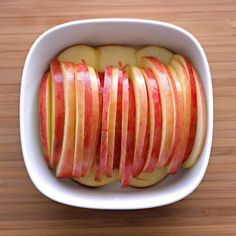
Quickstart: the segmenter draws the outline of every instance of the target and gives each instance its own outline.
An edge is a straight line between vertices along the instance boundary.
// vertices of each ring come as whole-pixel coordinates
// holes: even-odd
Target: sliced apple
[[[191,152],[187,160],[183,163],[183,167],[186,168],[191,168],[196,162],[199,158],[201,154],[203,147],[205,139],[206,133],[206,107],[204,91],[200,80],[197,74],[193,69],[195,78],[197,97],[197,127],[195,141]]]
[[[122,122],[122,95],[123,77],[123,72],[121,66],[121,65],[118,67],[119,71],[118,85],[117,104],[116,116],[115,131],[115,139],[114,154],[114,158],[113,169],[119,168],[121,151],[121,140]]]
[[[96,178],[98,180],[99,180],[104,172],[105,174],[107,170],[108,156],[108,141],[109,121],[109,111],[111,99],[111,90],[112,66],[111,68],[110,66],[106,68],[104,78],[103,97],[102,117],[101,136],[101,143],[99,161],[98,159]]]
[[[158,168],[152,172],[150,173],[142,173],[138,176],[137,177],[133,177],[130,181],[130,186],[137,188],[143,188],[152,186],[158,183],[162,180],[167,176],[167,172],[166,167],[161,167],[163,168]]]
[[[97,68],[97,61],[98,63],[96,49],[93,48],[88,46],[82,45],[76,45],[71,47],[70,47],[61,52],[57,57],[60,62],[70,62],[76,64],[78,64],[82,62],[82,61],[86,62],[86,64],[95,68]]]
[[[119,63],[120,63],[125,66],[125,65],[129,64],[128,65],[136,66],[137,65],[136,56],[136,52],[137,50],[133,48],[122,46],[105,46],[97,48],[98,57],[98,71],[101,72],[105,71],[106,67],[109,66],[113,66],[117,67]]]
[[[174,108],[172,90],[169,81],[168,77],[162,65],[156,58],[152,57],[148,57],[143,59],[142,63],[142,67],[145,68],[150,68],[153,72],[155,76],[159,89],[160,87],[160,92],[162,112],[162,135],[161,142],[160,153],[158,158],[157,167],[162,167],[168,165],[171,159],[171,156],[175,147],[173,144],[174,130]]]
[[[176,71],[175,70],[172,66],[168,66],[167,71],[167,72],[171,78],[172,77],[175,84],[178,100],[177,98],[176,110],[176,114],[178,118],[176,121],[178,122],[176,129],[176,133],[178,138],[178,142],[172,158],[170,163],[167,168],[167,172],[170,174],[174,174],[179,168],[180,167],[183,160],[185,151],[187,146],[188,138],[187,134],[186,133],[185,125],[187,121],[188,118],[185,113],[184,104],[184,87],[182,87],[181,82]]]
[[[74,66],[75,74],[75,87],[76,109],[75,130],[75,143],[74,158],[73,173],[73,177],[77,177],[78,178],[82,176],[82,165],[84,153],[84,147],[85,119],[85,94],[88,95],[87,99],[92,99],[91,96],[90,81],[90,77],[87,65],[83,63],[81,63]],[[89,83],[89,88],[86,87],[88,89],[87,94],[86,94],[85,83],[86,83],[88,79]]]
[[[118,169],[113,170],[113,174],[112,177],[109,177],[105,174],[102,175],[100,180],[99,181],[95,179],[96,167],[93,166],[90,171],[88,175],[87,176],[78,178],[74,178],[74,180],[82,185],[83,185],[87,187],[101,187],[107,185],[116,181],[117,179],[118,181]]]
[[[89,77],[89,81],[85,80],[85,117],[84,150],[84,154],[82,166],[82,176],[86,176],[89,172],[94,162],[99,138],[99,132],[101,124],[100,114],[101,112],[100,107],[101,109],[100,102],[100,85],[98,76],[96,72],[92,67],[88,67]],[[90,94],[91,92],[91,96],[90,98]]]
[[[135,123],[136,127],[135,128],[135,148],[134,152],[133,171],[133,176],[136,176],[140,174],[145,164],[146,160],[146,154],[148,153],[145,153],[147,150],[146,146],[147,142],[147,137],[149,141],[149,134],[147,134],[148,122],[148,103],[147,92],[144,77],[141,70],[139,68],[135,67],[131,67],[130,70],[130,79],[132,83],[134,89],[135,99],[136,115],[135,113],[136,118]]]
[[[119,177],[121,181],[121,185],[123,189],[129,186],[129,182],[132,177],[133,161],[134,157],[135,139],[135,102],[134,91],[132,83],[128,80],[128,73],[125,72],[123,77],[122,94],[122,117],[121,148],[121,152],[119,170]]]
[[[72,177],[74,158],[75,135],[75,119],[76,113],[75,109],[76,105],[75,92],[75,84],[74,69],[74,65],[71,63],[61,63],[62,76],[63,80],[64,88],[65,115],[64,126],[63,138],[63,142],[62,149],[56,172],[57,176],[57,177],[64,178],[70,178]]]
[[[51,81],[51,149],[51,159],[52,157],[51,163],[53,167],[56,167],[60,157],[62,146],[63,137],[64,123],[64,94],[63,81],[60,62],[56,59],[55,59],[50,63]]]
[[[169,64],[171,60],[172,56],[173,58],[173,53],[166,49],[162,47],[156,46],[147,46],[137,51],[136,55],[137,61],[139,66],[142,66],[142,59],[145,57],[154,57],[160,61],[161,62],[165,64]]]
[[[118,100],[119,98],[119,103],[121,98],[118,97],[119,80],[122,80],[123,74],[122,69],[120,66],[117,68],[113,68],[112,71],[111,93],[111,95],[109,107],[109,111],[108,138],[108,153],[107,170],[107,174],[110,178],[111,177],[113,172],[113,167],[115,163],[118,168],[119,164],[120,154],[121,123],[121,108],[119,107],[118,109]],[[116,156],[116,161],[115,159]],[[119,105],[120,106],[120,102]]]
[[[43,76],[43,77],[40,84],[39,99],[39,105],[40,125],[40,136],[43,153],[47,162],[48,166],[52,168],[52,165],[50,151],[50,128],[51,124],[49,123],[51,122],[50,117],[51,116],[50,111],[50,102],[51,98],[50,89],[50,80],[51,80],[49,71],[48,73],[47,71]]]
[[[188,59],[180,55],[176,55],[178,54],[174,55],[173,59],[179,61],[177,62],[181,63],[187,73],[187,78],[188,88],[188,90],[190,86],[190,97],[187,98],[190,99],[191,106],[190,104],[190,116],[189,137],[186,152],[185,150],[185,155],[184,160],[186,160],[189,156],[192,150],[194,144],[196,132],[197,120],[197,103],[196,88],[194,76],[193,71],[191,64]]]
[[[147,160],[143,171],[146,172],[153,172],[156,167],[159,154],[160,150],[161,141],[162,133],[162,118],[161,103],[159,87],[158,86],[154,75],[152,71],[151,70],[147,68],[143,70],[143,74],[145,79],[148,95],[149,105],[149,109],[150,137],[149,146],[147,156]]]

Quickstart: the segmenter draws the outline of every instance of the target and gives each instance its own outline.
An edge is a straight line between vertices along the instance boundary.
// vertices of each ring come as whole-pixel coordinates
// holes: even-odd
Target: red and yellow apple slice
[[[98,70],[100,72],[104,72],[107,66],[118,66],[119,62],[120,63],[125,66],[126,65],[130,65],[137,66],[136,53],[137,50],[133,48],[122,46],[102,46],[104,47],[99,47],[95,50],[97,50]]]
[[[196,85],[197,101],[197,125],[195,141],[191,152],[189,156],[185,161],[183,164],[184,169],[185,168],[191,168],[196,162],[201,154],[203,147],[205,139],[206,133],[206,107],[204,91],[200,80],[197,74],[194,70],[193,67],[194,75]]]
[[[82,176],[86,176],[89,172],[95,160],[96,153],[99,137],[99,132],[101,124],[101,120],[100,118],[101,114],[100,95],[100,85],[98,76],[94,69],[92,67],[88,67],[89,77],[89,81],[85,80],[85,110],[84,145],[84,153],[82,165]]]
[[[102,115],[101,134],[101,142],[99,159],[97,165],[96,179],[98,180],[102,177],[100,176],[107,171],[108,155],[108,141],[109,121],[109,111],[111,99],[111,95],[112,71],[112,67],[107,67],[105,71],[104,79],[103,94],[103,100]]]
[[[55,59],[50,63],[51,79],[52,77],[51,84],[51,159],[52,157],[51,163],[53,167],[56,167],[60,157],[62,146],[63,137],[64,123],[64,94],[63,81],[61,67],[60,62],[56,59]]]
[[[162,118],[161,103],[159,87],[158,86],[154,75],[152,71],[151,70],[146,68],[147,69],[143,69],[143,74],[145,79],[148,95],[149,105],[149,113],[150,133],[149,146],[147,156],[147,160],[143,171],[146,172],[153,172],[156,167],[159,154],[160,150],[161,141],[162,133]]]
[[[141,66],[142,66],[142,59],[145,57],[154,57],[160,61],[161,62],[165,64],[169,64],[172,57],[173,57],[173,53],[166,49],[158,46],[147,46],[137,51],[136,56],[138,65]]]
[[[72,63],[61,63],[62,76],[63,80],[64,88],[64,94],[65,112],[63,142],[62,149],[56,172],[57,176],[57,177],[64,178],[70,178],[72,177],[74,158],[75,135],[75,119],[76,113],[75,109],[76,105],[75,90],[74,65]]]
[[[176,115],[178,116],[177,123],[178,121],[177,128],[178,138],[178,142],[172,158],[170,163],[167,168],[167,172],[170,174],[174,174],[179,168],[181,165],[187,145],[188,137],[186,134],[185,123],[186,125],[186,120],[187,118],[185,114],[184,103],[184,89],[181,84],[181,82],[176,71],[175,70],[172,66],[168,66],[167,71],[167,72],[171,78],[172,77],[176,89],[178,100],[177,98],[176,111]]]
[[[121,152],[119,170],[119,177],[121,181],[121,186],[124,188],[129,186],[129,182],[132,177],[133,163],[134,156],[135,140],[135,102],[134,91],[132,83],[129,81],[128,77],[128,73],[124,73],[123,79],[122,94],[122,121],[121,144]]]
[[[136,115],[135,123],[136,127],[135,128],[135,148],[134,152],[133,171],[133,176],[136,176],[140,174],[145,164],[149,140],[149,135],[148,130],[149,132],[148,117],[148,100],[146,87],[144,77],[141,70],[139,68],[135,67],[131,67],[130,70],[130,79],[132,83],[134,89],[135,99],[135,112],[136,110],[135,117]]]
[[[170,85],[168,77],[162,65],[156,58],[152,57],[148,57],[143,59],[142,63],[142,67],[145,68],[150,68],[153,72],[157,82],[159,89],[160,87],[160,92],[162,112],[162,134],[160,152],[158,159],[157,166],[160,167],[166,166],[170,162],[171,158],[171,156],[175,147],[173,144],[174,136],[174,123],[175,125],[174,116],[174,107],[173,100],[172,89]]]
[[[43,76],[43,77],[40,84],[39,99],[39,105],[40,125],[40,136],[43,153],[49,167],[52,167],[50,151],[50,128],[51,124],[50,113],[50,102],[51,98],[50,91],[50,80],[51,80],[49,71],[48,73],[47,71]]]
[[[189,89],[190,95],[191,96],[187,98],[190,100],[190,107],[189,136],[187,147],[185,154],[184,160],[186,160],[189,156],[193,148],[194,143],[196,134],[197,118],[197,105],[196,86],[193,71],[191,64],[188,59],[180,55],[176,54],[177,55],[174,55],[173,59],[178,61],[184,68],[187,73],[186,82],[185,82],[187,85],[187,89]]]
[[[166,167],[161,167],[163,168],[158,168],[153,171],[154,172],[148,173],[142,173],[138,176],[137,177],[133,177],[130,181],[130,186],[137,188],[144,188],[152,186],[158,183],[164,179],[167,175],[167,171]]]
[[[73,177],[79,178],[82,174],[82,166],[84,151],[84,146],[85,118],[85,95],[86,91],[85,86],[85,81],[90,80],[89,76],[90,77],[87,66],[86,64],[81,63],[74,66],[75,74],[75,87],[76,109],[75,130],[75,143],[74,158],[73,173]],[[87,94],[87,95],[91,100],[91,94]]]
[[[121,105],[120,103],[120,99],[122,99],[118,97],[118,92],[120,81],[119,83],[120,79],[122,84],[122,80],[123,74],[121,66],[117,67],[119,68],[112,68],[111,96],[110,100],[108,116],[109,116],[108,123],[109,121],[108,128],[108,144],[107,171],[107,175],[111,177],[113,172],[113,167],[115,163],[117,168],[117,166],[119,166],[120,153],[121,131],[121,107],[118,108],[118,98],[119,100],[119,106]]]
[[[82,62],[82,61],[86,62],[86,64],[95,68],[96,69],[97,69],[97,65],[98,63],[96,49],[93,48],[85,45],[74,45],[76,46],[72,46],[62,51],[57,57],[57,59],[61,62],[70,62],[76,64],[78,64]]]

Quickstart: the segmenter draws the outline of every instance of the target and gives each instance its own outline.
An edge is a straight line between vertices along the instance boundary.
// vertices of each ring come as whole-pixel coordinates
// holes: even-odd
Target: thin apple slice
[[[51,81],[51,158],[52,158],[51,162],[53,167],[56,167],[60,157],[62,146],[63,137],[64,123],[64,118],[65,114],[64,107],[64,94],[63,81],[61,67],[60,62],[56,59],[55,59],[50,63]]]
[[[85,84],[90,78],[89,72],[86,64],[82,63],[76,65],[74,65],[75,75],[75,89],[76,105],[75,138],[75,143],[74,158],[73,173],[73,177],[74,177],[78,178],[82,176],[82,166],[84,151],[84,144],[85,136],[84,138],[85,128],[85,92],[86,94]],[[91,97],[90,80],[89,82],[89,87],[86,95],[89,96],[86,98],[91,99]],[[89,95],[88,93],[89,90]]]
[[[123,189],[129,186],[129,182],[132,177],[133,161],[134,157],[135,139],[135,102],[134,91],[132,83],[128,80],[128,74],[126,71],[123,76],[122,95],[122,117],[121,148],[121,152],[119,170],[119,177],[121,181],[121,185]]]
[[[150,116],[149,114],[150,126],[150,138],[148,151],[147,156],[147,160],[143,171],[146,172],[153,172],[156,167],[159,154],[160,150],[162,133],[162,118],[161,103],[159,87],[158,86],[154,75],[152,71],[151,70],[147,68],[143,70],[143,74],[145,79],[148,95],[149,105],[149,110]]]
[[[109,111],[111,99],[111,86],[112,80],[111,82],[112,74],[112,66],[111,68],[110,66],[106,68],[104,78],[103,97],[102,117],[101,137],[100,156],[97,164],[97,168],[96,179],[99,180],[104,172],[105,174],[107,170],[108,156],[108,142],[109,122]]]
[[[152,186],[158,183],[162,180],[167,176],[167,172],[166,167],[161,167],[163,168],[158,168],[152,172],[150,173],[142,173],[138,176],[137,177],[133,177],[130,181],[130,186],[137,188],[144,188]]]
[[[88,67],[89,77],[90,82],[85,80],[85,118],[84,149],[84,153],[82,165],[82,176],[86,176],[89,173],[92,166],[95,160],[97,147],[99,138],[99,132],[101,124],[100,114],[101,112],[100,107],[101,109],[100,102],[100,85],[98,76],[96,72],[92,67]],[[91,84],[87,88],[87,82]],[[91,97],[89,97],[89,93],[91,93]]]
[[[101,72],[105,71],[106,67],[109,66],[113,66],[117,67],[120,62],[123,65],[130,65],[135,66],[137,65],[136,56],[136,52],[137,50],[133,48],[122,46],[105,46],[97,48],[98,60],[98,71]]]
[[[206,132],[206,107],[204,91],[200,80],[197,74],[193,68],[196,86],[197,98],[197,127],[195,141],[191,152],[187,160],[183,163],[183,167],[186,168],[191,168],[196,162],[199,158],[201,154],[205,140]]]
[[[162,47],[156,46],[147,46],[137,51],[136,55],[137,61],[139,66],[142,66],[142,59],[145,57],[154,57],[160,61],[161,62],[165,64],[169,64],[171,60],[172,56],[173,58],[173,53],[166,49]]]
[[[176,71],[175,70],[172,66],[168,66],[167,71],[167,72],[171,78],[172,77],[175,84],[177,95],[178,100],[177,98],[176,114],[178,118],[177,121],[178,122],[177,127],[176,133],[178,133],[178,143],[170,163],[167,168],[167,172],[170,174],[174,174],[179,168],[180,167],[183,160],[185,151],[187,146],[188,138],[186,134],[185,124],[186,124],[187,117],[185,113],[184,104],[184,89],[185,89],[181,84],[181,82]]]
[[[76,105],[75,92],[75,84],[74,69],[74,65],[71,63],[61,63],[62,76],[63,80],[64,88],[64,93],[65,113],[63,141],[62,149],[56,172],[57,177],[64,178],[70,178],[72,177],[74,158],[75,135],[75,119],[76,113],[75,109]]]
[[[190,84],[190,97],[187,99],[190,99],[191,103],[190,108],[190,124],[189,137],[186,152],[185,150],[185,155],[184,160],[186,160],[189,156],[193,148],[194,143],[196,134],[197,120],[197,105],[196,86],[193,71],[193,69],[190,62],[187,58],[177,54],[175,55],[174,55],[173,59],[178,61],[178,62],[182,64],[182,65],[185,69],[187,73],[187,78],[188,82],[186,82]]]
[[[111,95],[109,107],[109,112],[108,137],[108,145],[107,170],[107,174],[110,178],[111,177],[113,172],[113,167],[115,163],[117,167],[118,165],[119,167],[120,151],[120,147],[121,129],[121,111],[120,107],[118,110],[118,98],[118,94],[119,80],[122,80],[123,74],[121,66],[117,67],[119,68],[113,68],[112,70]],[[117,111],[119,111],[118,115]],[[116,153],[114,152],[117,151]],[[116,156],[116,161],[115,159]]]
[[[50,80],[51,80],[49,71],[48,73],[47,71],[43,76],[43,77],[40,84],[39,99],[39,105],[40,125],[40,136],[43,153],[47,162],[48,166],[52,168],[51,158],[50,151],[50,128],[51,124],[49,123],[51,122],[50,115],[51,117],[50,110],[50,102],[51,98],[50,89]]]
[[[70,47],[62,51],[57,57],[60,62],[70,62],[76,64],[78,64],[82,62],[82,61],[86,62],[86,64],[95,68],[97,68],[98,59],[97,56],[96,49],[93,48],[88,46],[82,45],[77,45]]]
[[[148,144],[149,138],[149,134],[147,134],[148,128],[149,130],[148,121],[148,100],[146,87],[144,77],[141,70],[139,68],[135,67],[131,67],[130,70],[130,79],[132,83],[134,89],[135,99],[136,115],[135,113],[136,118],[135,122],[136,127],[135,128],[135,148],[134,152],[133,171],[133,176],[136,176],[140,174],[145,164]]]
[[[160,153],[158,158],[157,167],[162,167],[168,165],[171,159],[171,156],[175,147],[173,144],[174,130],[174,107],[172,95],[172,90],[169,81],[168,77],[162,65],[156,58],[152,57],[147,57],[142,60],[142,67],[145,68],[150,68],[153,72],[155,76],[159,89],[160,87],[160,92],[162,112],[162,137],[161,144]]]
[[[116,181],[117,179],[118,181],[118,169],[114,169],[113,172],[112,177],[109,177],[105,174],[102,175],[100,180],[99,181],[95,179],[96,171],[96,166],[93,165],[89,173],[89,174],[84,177],[76,178],[74,178],[75,181],[82,185],[87,186],[85,187],[90,187],[94,188],[97,187],[101,187],[107,185]]]

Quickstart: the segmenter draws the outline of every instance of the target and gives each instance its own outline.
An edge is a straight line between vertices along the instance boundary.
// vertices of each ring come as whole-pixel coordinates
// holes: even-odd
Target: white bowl
[[[80,207],[102,209],[138,209],[156,207],[166,205],[177,201],[185,197],[195,190],[201,181],[205,173],[209,160],[212,142],[213,124],[213,101],[211,77],[208,63],[204,52],[198,41],[187,31],[174,25],[156,21],[132,19],[97,19],[93,20],[86,20],[71,22],[54,27],[41,35],[34,43],[29,52],[25,63],[22,77],[20,103],[20,130],[22,151],[27,170],[32,181],[39,191],[49,198],[61,203],[73,206]],[[207,135],[203,151],[199,160],[195,166],[189,170],[181,170],[175,175],[168,177],[158,185],[144,189],[120,189],[119,184],[115,183],[105,187],[94,189],[83,187],[70,180],[65,180],[57,179],[52,171],[48,168],[41,150],[39,131],[39,123],[38,104],[39,86],[42,75],[48,68],[49,63],[62,49],[75,44],[101,45],[112,44],[117,44],[138,46],[151,45],[160,45],[187,56],[192,62],[200,74],[205,92],[207,104]]]

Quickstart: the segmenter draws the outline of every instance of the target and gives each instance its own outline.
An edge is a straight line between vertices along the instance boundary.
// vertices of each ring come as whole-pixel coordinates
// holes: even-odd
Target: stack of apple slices
[[[86,46],[76,46],[66,50],[50,63],[50,70],[44,74],[40,86],[39,104],[40,112],[40,133],[43,152],[49,167],[56,170],[56,176],[60,178],[71,178],[83,185],[91,187],[104,186],[119,179],[123,188],[130,186],[137,187],[146,187],[157,183],[170,174],[175,174],[181,167],[188,168],[192,167],[199,158],[204,144],[206,132],[206,111],[205,98],[201,82],[195,70],[188,59],[180,55],[174,55],[168,50],[153,46],[147,47],[140,50],[118,46],[102,47],[95,50]],[[112,57],[112,51],[116,53]],[[128,64],[132,65],[122,67]]]

